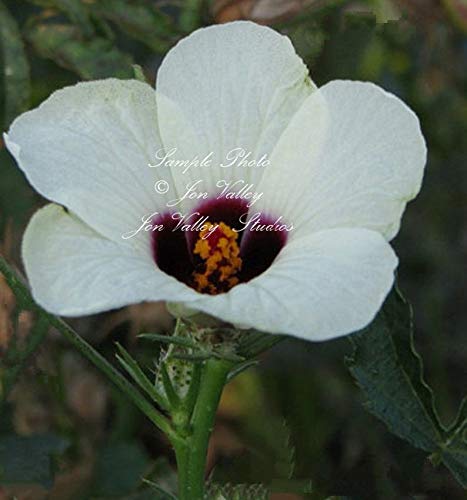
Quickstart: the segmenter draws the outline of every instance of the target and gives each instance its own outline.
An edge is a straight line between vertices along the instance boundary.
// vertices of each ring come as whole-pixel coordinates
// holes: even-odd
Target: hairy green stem
[[[206,464],[209,440],[212,432],[216,413],[222,392],[233,363],[225,360],[209,359],[204,364],[199,389],[190,424],[191,433],[182,442],[174,445],[176,454],[179,478],[179,500],[203,500],[205,491],[205,480]]]

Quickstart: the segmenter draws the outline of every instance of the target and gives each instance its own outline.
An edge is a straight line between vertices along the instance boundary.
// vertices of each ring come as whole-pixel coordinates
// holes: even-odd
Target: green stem
[[[205,362],[200,382],[199,391],[190,424],[191,433],[184,441],[174,445],[177,459],[179,480],[179,500],[204,500],[206,463],[209,439],[213,429],[215,417],[222,391],[233,363],[225,360],[210,359]]]

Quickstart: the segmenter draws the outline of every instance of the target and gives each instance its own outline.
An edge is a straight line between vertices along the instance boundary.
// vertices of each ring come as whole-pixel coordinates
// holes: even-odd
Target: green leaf
[[[214,469],[213,478],[217,483],[230,482],[232,466],[237,470],[246,481],[266,484],[270,492],[293,493],[303,494],[310,489],[310,479],[303,480],[293,477],[295,466],[295,448],[292,439],[292,431],[286,420],[271,409],[266,398],[263,386],[262,388],[259,381],[252,373],[252,377],[244,377],[249,380],[249,388],[245,385],[242,393],[247,407],[243,418],[238,421],[239,440],[245,445],[245,452],[239,457],[232,459],[228,468],[219,467]]]
[[[279,335],[274,335],[252,330],[243,333],[239,341],[236,351],[240,356],[247,358],[252,358],[269,349],[278,343],[288,338],[287,336]]]
[[[77,27],[65,24],[43,24],[33,25],[29,30],[27,36],[29,41],[41,56],[52,60],[57,64],[77,74],[82,78],[88,80],[110,77],[123,78],[133,78],[132,57],[120,51],[111,40],[100,37],[94,37],[88,40],[82,38],[80,31]]]
[[[295,467],[295,448],[291,440],[291,431],[284,418],[280,431],[276,434],[278,437],[277,443],[279,448],[282,452],[278,454],[275,466],[276,472],[280,478],[284,478],[291,479],[294,473]]]
[[[349,368],[368,398],[368,409],[387,423],[390,430],[413,445],[426,451],[433,451],[442,438],[443,432],[439,425],[433,406],[433,400],[431,391],[422,378],[422,366],[420,358],[414,349],[412,338],[412,316],[410,308],[399,293],[393,292],[388,298],[381,312],[372,324],[362,332],[351,336],[350,340],[355,348],[353,358],[349,360]]]
[[[460,484],[465,488],[467,488],[467,448],[465,430],[465,425],[464,430],[461,432],[455,434],[452,439],[449,440],[449,444],[441,454],[441,460],[450,470]]]
[[[54,434],[46,434],[27,437],[23,437],[15,435],[8,435],[0,436],[0,483],[6,484],[17,483],[37,483],[47,488],[52,487],[55,470],[55,464],[54,459],[65,451],[68,445],[68,442]]]
[[[0,42],[1,56],[0,58],[2,71],[1,77],[3,81],[4,109],[3,125],[6,129],[11,121],[19,114],[27,110],[29,105],[30,91],[30,71],[23,44],[19,30],[15,20],[10,14],[1,0],[0,3]]]
[[[462,429],[460,428],[465,429],[467,426],[467,397],[465,397],[462,402],[459,409],[458,414],[455,420],[451,426],[449,430],[453,432],[457,432],[457,430]]]
[[[166,394],[172,409],[176,409],[180,406],[181,400],[174,387],[165,363],[160,363],[159,368],[161,373],[165,394]]]
[[[189,387],[183,400],[183,405],[185,409],[187,415],[192,415],[195,406],[198,393],[201,381],[202,371],[202,365],[198,363],[195,363],[192,370],[191,374]]]
[[[157,391],[156,387],[151,382],[135,360],[131,356],[121,345],[117,343],[117,348],[120,354],[116,356],[118,360],[132,378],[150,397],[153,401],[164,409],[168,409],[168,404],[165,397]]]
[[[467,487],[467,398],[464,398],[457,417],[454,423],[449,430],[450,434],[449,438],[447,440],[447,447],[445,447],[444,452],[440,454],[440,458],[451,471],[459,482],[465,487]]]
[[[253,360],[250,359],[236,365],[229,373],[227,377],[227,381],[229,382],[242,373],[246,370],[258,364],[258,361],[253,359]]]
[[[149,459],[145,451],[136,443],[128,442],[126,443],[115,443],[109,444],[101,450],[97,459],[94,477],[94,484],[92,491],[94,496],[113,498],[120,497],[132,493],[142,483],[142,479],[145,472],[149,465]]]
[[[362,331],[351,336],[350,340],[354,347],[353,355],[348,360],[349,369],[357,381],[365,396],[367,409],[385,423],[391,432],[410,443],[414,446],[432,454],[432,462],[442,461],[463,485],[467,486],[467,445],[462,428],[465,424],[465,402],[462,407],[457,420],[450,429],[446,429],[439,420],[434,405],[433,393],[424,380],[422,360],[415,350],[413,343],[413,329],[411,308],[398,291],[394,290],[388,297],[384,306],[372,324]]]

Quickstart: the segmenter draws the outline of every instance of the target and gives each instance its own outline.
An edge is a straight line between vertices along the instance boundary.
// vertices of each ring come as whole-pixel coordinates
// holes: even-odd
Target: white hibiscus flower
[[[232,324],[314,340],[330,339],[361,329],[372,320],[392,286],[397,259],[388,242],[396,235],[406,203],[419,192],[426,158],[426,148],[417,117],[402,101],[369,82],[332,81],[318,90],[308,77],[307,69],[287,38],[270,29],[246,21],[200,29],[177,44],[166,56],[157,74],[156,91],[142,82],[111,79],[80,84],[57,91],[39,107],[16,118],[4,140],[34,189],[53,202],[34,214],[23,237],[23,259],[35,299],[47,310],[65,316],[85,315],[144,301],[166,301],[209,314]],[[157,151],[175,149],[177,160],[211,157],[212,165],[204,168],[150,167]],[[240,146],[256,160],[267,154],[267,167],[220,167],[227,153]],[[253,187],[259,198],[255,201],[221,195],[221,182]],[[209,218],[200,231],[178,229],[175,214]],[[197,190],[209,193],[208,199],[186,199],[178,205],[173,203],[197,180]],[[170,187],[165,195],[155,193],[154,185]],[[128,237],[151,214],[144,229]]]

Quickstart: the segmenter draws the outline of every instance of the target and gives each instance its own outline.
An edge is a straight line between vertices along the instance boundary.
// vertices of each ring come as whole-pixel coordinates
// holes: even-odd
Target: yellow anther
[[[204,228],[200,233],[194,248],[194,254],[198,256],[202,262],[198,265],[196,270],[193,274],[193,278],[194,286],[199,292],[211,294],[216,294],[228,291],[228,290],[240,282],[237,276],[242,266],[242,261],[239,256],[240,250],[238,243],[238,234],[225,223],[221,222],[217,224],[206,223]]]

